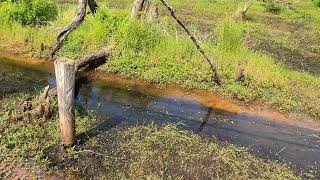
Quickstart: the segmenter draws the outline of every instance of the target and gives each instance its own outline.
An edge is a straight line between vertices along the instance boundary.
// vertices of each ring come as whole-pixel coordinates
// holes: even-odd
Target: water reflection
[[[152,96],[132,90],[124,88],[117,88],[97,82],[84,85],[80,92],[78,100],[79,104],[84,104],[89,108],[94,109],[97,115],[102,122],[90,131],[89,134],[97,130],[102,133],[110,128],[122,123],[135,125],[137,124],[156,123],[160,124],[179,123],[185,128],[192,131],[200,133],[205,136],[213,136],[222,142],[230,143],[249,148],[254,152],[264,158],[279,159],[287,161],[300,168],[315,166],[320,162],[320,149],[318,132],[307,129],[291,126],[284,123],[273,121],[269,119],[242,113],[230,113],[204,106],[194,101],[178,100],[165,97]],[[283,147],[286,147],[283,151]]]
[[[54,85],[55,84],[55,80],[53,76],[46,72],[40,69],[38,70],[33,68],[33,66],[22,66],[18,64],[14,64],[7,61],[6,59],[0,58],[0,99],[7,95],[8,95],[20,92],[26,93],[37,90],[42,87],[46,84]]]
[[[212,114],[213,110],[212,106],[211,108],[210,106],[208,109],[207,115],[206,113],[204,120],[203,118],[203,121],[200,126],[198,130],[197,129],[196,133],[201,133],[202,132],[204,128],[207,124]]]

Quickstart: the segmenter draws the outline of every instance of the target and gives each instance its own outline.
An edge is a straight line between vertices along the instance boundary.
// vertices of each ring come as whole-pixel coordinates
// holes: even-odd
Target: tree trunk
[[[143,17],[145,19],[150,22],[151,22],[158,18],[159,13],[158,10],[158,6],[151,1],[149,0],[134,0],[131,13],[131,19],[136,19],[140,18],[140,14],[138,13],[144,12]]]
[[[159,12],[158,5],[153,3],[149,0],[145,2],[145,14],[146,12],[145,16],[147,17],[145,17],[148,22],[152,22],[156,20],[156,18],[157,20],[159,16]]]
[[[134,0],[131,13],[131,19],[137,19],[138,17],[139,12],[140,12],[142,11],[145,0]]]
[[[59,115],[61,135],[61,143],[64,145],[71,145],[74,143],[75,133],[75,114],[74,110],[75,82],[76,65],[70,60],[62,59],[58,59],[60,60],[55,61],[55,71],[57,86],[58,101],[59,111]]]
[[[246,0],[244,6],[244,8],[243,9],[238,11],[236,14],[236,18],[240,20],[245,20],[246,18],[246,14],[249,9],[253,3],[253,0]]]

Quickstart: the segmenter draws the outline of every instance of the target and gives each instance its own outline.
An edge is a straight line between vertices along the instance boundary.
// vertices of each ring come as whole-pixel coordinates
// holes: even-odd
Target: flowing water
[[[111,127],[115,127],[124,123],[128,124],[155,123],[159,124],[176,123],[180,123],[183,128],[201,134],[205,137],[213,137],[223,143],[231,143],[241,147],[245,147],[258,156],[263,158],[280,160],[289,163],[292,167],[305,170],[313,168],[320,170],[320,139],[319,126],[300,126],[298,122],[294,123],[289,123],[287,118],[277,115],[269,113],[245,111],[233,103],[220,99],[212,94],[192,91],[189,92],[170,87],[160,89],[154,86],[145,84],[138,81],[122,79],[116,76],[112,76],[104,78],[89,74],[88,76],[83,76],[79,81],[78,86],[80,89],[77,96],[77,102],[82,107],[94,110],[100,122],[90,131],[102,133]],[[52,64],[25,64],[4,58],[0,58],[0,100],[5,96],[19,92],[23,92],[27,93],[32,90],[42,88],[48,84],[55,85],[55,79],[52,73]],[[91,138],[97,134],[88,132]]]

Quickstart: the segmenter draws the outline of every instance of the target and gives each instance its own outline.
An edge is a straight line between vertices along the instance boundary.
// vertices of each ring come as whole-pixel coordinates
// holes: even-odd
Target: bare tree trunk
[[[207,62],[210,66],[213,74],[213,79],[217,85],[222,85],[222,82],[220,77],[217,71],[217,70],[216,66],[205,52],[196,39],[186,27],[177,17],[175,13],[173,8],[164,0],[160,0],[162,3],[168,10],[171,14],[171,15],[184,30],[185,30],[189,37],[193,42],[197,48],[198,50],[203,56]]]
[[[244,8],[243,9],[238,11],[236,14],[236,18],[240,20],[245,20],[246,18],[246,14],[249,9],[253,3],[253,0],[246,0],[244,6]]]
[[[91,11],[93,14],[96,13],[96,10],[98,7],[97,3],[93,0],[78,0],[78,11],[76,16],[71,23],[62,29],[59,33],[57,37],[57,41],[55,45],[54,45],[52,49],[51,55],[52,59],[56,53],[61,47],[63,42],[71,32],[77,28],[82,22],[84,19],[86,15],[86,8],[88,4]]]
[[[131,13],[131,19],[137,19],[138,17],[139,12],[140,12],[142,11],[145,0],[134,0]]]
[[[147,0],[145,3],[144,7],[145,15],[148,22],[152,22],[156,20],[156,18],[157,20],[159,16],[159,12],[158,5],[154,3],[153,3],[149,0]]]
[[[151,22],[158,18],[159,13],[158,10],[158,6],[151,1],[149,0],[134,0],[131,13],[131,19],[137,19],[139,18],[139,14],[140,12],[144,12],[144,16],[147,21]]]

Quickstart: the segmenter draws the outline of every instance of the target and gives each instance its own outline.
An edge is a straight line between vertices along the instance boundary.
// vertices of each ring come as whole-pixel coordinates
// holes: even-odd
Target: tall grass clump
[[[226,19],[218,26],[218,30],[219,34],[218,33],[219,40],[219,44],[218,42],[219,49],[225,52],[236,52],[240,51],[243,47],[243,33],[244,35],[243,27],[242,27],[236,22],[230,19]]]
[[[320,0],[312,0],[313,3],[318,7],[320,7]]]
[[[265,11],[273,14],[278,14],[276,15],[280,14],[283,8],[278,4],[277,3],[277,2],[270,1],[268,2],[264,5],[265,7]]]

